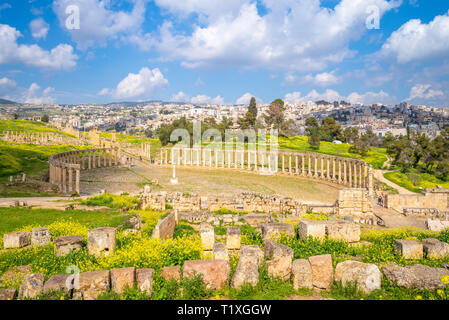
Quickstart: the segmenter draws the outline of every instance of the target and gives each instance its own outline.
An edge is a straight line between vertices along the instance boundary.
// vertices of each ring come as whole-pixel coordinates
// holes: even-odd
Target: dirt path
[[[26,198],[22,197],[20,198],[0,198],[0,207],[9,207],[14,205],[16,201],[21,201],[26,202],[27,206],[32,207],[36,207],[46,209],[55,209],[62,210],[66,208],[73,198],[67,197],[30,197]],[[75,199],[80,199],[84,200],[88,198],[88,196],[83,197]]]
[[[410,191],[396,184],[389,180],[384,177],[384,173],[390,172],[392,171],[384,170],[374,170],[374,177],[381,182],[386,184],[391,187],[395,189],[401,194],[417,194],[415,193]]]

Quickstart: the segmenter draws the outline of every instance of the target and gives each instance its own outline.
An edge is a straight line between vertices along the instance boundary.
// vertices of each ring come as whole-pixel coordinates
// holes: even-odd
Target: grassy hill
[[[397,171],[393,172],[389,172],[384,174],[385,178],[410,191],[415,192],[420,192],[424,189],[428,188],[433,189],[438,185],[439,185],[446,189],[449,189],[449,181],[444,181],[439,179],[433,175],[427,173],[423,173],[418,171],[414,171],[409,173],[404,173]]]
[[[51,155],[81,148],[77,146],[62,145],[60,146],[50,146],[30,145],[14,144],[0,141],[0,180],[5,181],[11,175],[19,174],[19,173],[24,172],[30,175],[39,175],[48,168],[48,160]]]

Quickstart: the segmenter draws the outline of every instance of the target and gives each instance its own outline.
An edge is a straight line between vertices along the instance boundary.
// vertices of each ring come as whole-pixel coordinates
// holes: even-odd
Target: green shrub
[[[103,206],[115,209],[123,209],[127,208],[130,209],[134,209],[138,207],[139,201],[138,197],[134,197],[121,195],[103,194],[104,195],[95,196],[81,202],[83,204],[90,206]]]

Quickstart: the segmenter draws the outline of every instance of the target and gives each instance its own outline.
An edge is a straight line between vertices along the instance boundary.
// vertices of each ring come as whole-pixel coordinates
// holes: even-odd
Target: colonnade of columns
[[[50,167],[50,182],[58,186],[61,193],[70,193],[75,190],[80,195],[80,174],[81,170],[88,170],[96,168],[116,166],[120,164],[121,152],[119,148],[107,148],[103,149],[89,149],[62,153],[52,156],[49,161]]]
[[[139,155],[144,158],[151,160],[151,144],[149,143],[142,143],[140,146],[140,150]]]
[[[311,153],[293,153],[274,151],[257,151],[238,149],[233,150],[192,148],[166,148],[160,150],[160,164],[167,164],[188,165],[201,167],[247,169],[253,171],[265,171],[312,178],[340,184],[353,188],[366,188],[372,191],[373,185],[372,169],[366,162],[354,159],[345,158]]]

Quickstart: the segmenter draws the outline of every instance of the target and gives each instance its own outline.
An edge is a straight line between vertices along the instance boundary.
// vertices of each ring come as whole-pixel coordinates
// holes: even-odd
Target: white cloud
[[[43,90],[41,88],[37,83],[33,83],[27,88],[17,88],[16,92],[11,96],[7,96],[12,100],[17,101],[22,103],[35,104],[39,105],[42,104],[51,104],[55,102],[55,98],[51,95],[54,91],[54,88],[50,87]]]
[[[354,56],[354,52],[349,49],[349,43],[360,38],[366,30],[365,21],[367,17],[366,8],[371,5],[376,5],[380,10],[381,15],[399,5],[401,1],[371,0],[343,0],[332,9],[321,7],[318,0],[264,0],[263,4],[267,10],[267,14],[260,16],[255,2],[250,0],[234,1],[228,7],[221,9],[217,4],[225,1],[193,1],[158,0],[157,4],[166,6],[173,14],[181,10],[184,14],[195,12],[206,17],[199,24],[195,25],[190,35],[176,32],[172,24],[166,21],[160,28],[156,48],[161,52],[161,56],[170,60],[181,59],[183,66],[191,68],[210,68],[236,66],[249,69],[262,67],[267,69],[308,72],[325,69],[329,64],[342,62],[346,57]],[[216,16],[215,9],[225,10]],[[212,9],[212,4],[218,6]]]
[[[303,82],[310,83],[311,83],[317,86],[326,87],[332,85],[334,85],[340,82],[340,79],[336,76],[334,75],[334,71],[329,73],[327,72],[321,73],[314,76],[310,75],[310,74],[306,76],[303,78]]]
[[[314,101],[323,100],[331,102],[335,101],[339,101],[343,99],[343,98],[337,91],[330,89],[326,89],[326,91],[322,93],[319,93],[315,90],[313,90],[307,95],[304,98],[305,101]]]
[[[110,9],[110,0],[55,0],[53,3],[53,9],[57,16],[63,29],[70,33],[73,41],[77,43],[78,48],[84,50],[97,44],[103,45],[109,40],[116,39],[120,36],[133,36],[129,40],[132,42],[138,41],[138,37],[136,38],[145,19],[145,0],[133,0],[134,4],[132,11],[128,12],[124,11],[114,11]],[[80,30],[68,30],[66,27],[66,20],[69,16],[64,12],[69,5],[74,5],[80,8]]]
[[[377,93],[373,92],[367,92],[363,94],[361,94],[354,92],[349,95],[346,100],[352,103],[356,104],[358,103],[363,104],[367,104],[382,103],[386,104],[393,103],[392,97],[387,93],[382,90]]]
[[[32,33],[33,38],[38,39],[45,39],[48,33],[50,28],[49,24],[46,23],[44,19],[40,18],[39,18],[32,20],[30,24],[30,28]]]
[[[54,70],[67,70],[76,66],[76,61],[78,57],[73,53],[73,47],[66,44],[61,44],[49,51],[44,50],[37,45],[26,45],[18,44],[17,40],[22,34],[14,28],[4,24],[0,24],[0,64],[11,63],[22,63],[29,66]]]
[[[116,89],[112,90],[106,88],[100,91],[98,95],[109,95],[117,99],[125,99],[138,98],[147,99],[151,98],[156,91],[161,89],[168,85],[168,81],[157,67],[152,70],[146,67],[143,67],[138,74],[129,73],[127,77],[122,80],[117,86]]]
[[[173,102],[188,102],[190,99],[188,95],[181,91],[176,94],[173,95],[170,100]]]
[[[193,96],[190,102],[194,104],[214,104],[221,105],[225,104],[224,101],[223,97],[219,96],[218,96],[214,98],[211,97],[206,95],[198,95],[194,97]]]
[[[440,90],[436,90],[432,89],[430,84],[418,84],[414,86],[413,86],[410,91],[410,96],[407,100],[423,99],[427,100],[432,99],[439,97],[444,96],[444,92]]]
[[[287,93],[284,98],[284,101],[288,103],[298,103],[304,101],[302,97],[300,92],[293,92],[291,93]]]
[[[250,93],[245,93],[245,94],[240,97],[240,98],[236,100],[236,104],[239,105],[249,105],[251,98],[253,97],[255,98],[257,103],[262,103],[264,102],[260,99],[256,97]]]
[[[329,102],[340,101],[344,100],[353,103],[369,104],[378,103],[382,103],[389,104],[393,103],[394,98],[387,93],[381,90],[379,93],[372,92],[368,92],[361,94],[354,92],[346,97],[334,90],[328,89],[322,93],[320,93],[315,90],[310,91],[306,96],[302,97],[300,92],[294,92],[286,94],[284,100],[290,103],[295,103],[309,101],[313,101],[324,100]]]
[[[380,52],[381,55],[389,57],[390,56],[394,57],[398,63],[407,63],[415,61],[426,60],[442,57],[447,57],[449,54],[449,14],[437,16],[433,20],[427,24],[423,23],[418,19],[414,19],[409,21],[403,25],[396,31],[392,33],[383,46]]]
[[[10,100],[23,103],[36,104],[50,104],[54,103],[55,99],[52,94],[56,90],[52,87],[48,87],[42,90],[40,86],[36,83],[32,83],[28,88],[19,87],[15,81],[5,77],[0,79],[0,97]]]

